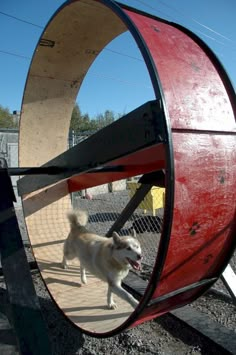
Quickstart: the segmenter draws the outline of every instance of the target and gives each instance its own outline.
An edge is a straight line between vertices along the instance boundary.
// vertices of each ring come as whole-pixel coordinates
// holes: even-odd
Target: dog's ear
[[[112,236],[113,238],[114,243],[115,245],[119,245],[121,240],[121,239],[117,232],[113,232]]]
[[[136,231],[133,227],[131,233],[131,235],[132,237],[136,239],[137,238]]]

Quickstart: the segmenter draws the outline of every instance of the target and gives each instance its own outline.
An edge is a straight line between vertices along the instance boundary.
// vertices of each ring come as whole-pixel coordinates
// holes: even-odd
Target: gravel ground
[[[48,294],[39,275],[34,273],[33,279],[45,320],[47,325],[49,337],[51,343],[53,355],[133,355],[141,354],[150,355],[171,355],[175,354],[180,355],[200,354],[211,355],[225,355],[229,353],[195,331],[188,327],[185,327],[180,321],[176,321],[171,315],[165,315],[154,320],[145,323],[137,327],[124,332],[112,338],[100,339],[90,337],[81,333],[70,324],[58,310],[50,299]],[[0,285],[0,301],[4,295],[4,286],[2,282]],[[1,354],[5,355],[16,354],[16,352],[10,352]]]
[[[170,355],[177,354],[181,355],[194,354],[224,355],[229,353],[221,348],[211,341],[176,319],[170,314],[165,315],[122,333],[112,338],[102,339],[98,339],[82,334],[69,323],[51,300],[46,290],[38,272],[33,272],[33,278],[36,290],[48,328],[48,332],[52,346],[53,355],[73,355],[77,354],[92,355],[108,354],[112,355],[141,354],[151,354]],[[231,301],[227,302],[225,298],[210,292],[206,294],[190,305],[194,308],[205,314],[216,322],[234,331],[236,337],[236,308]],[[17,211],[20,228],[26,241],[26,230],[21,210]],[[5,302],[6,294],[4,280],[0,279],[0,304]],[[219,280],[215,286],[219,290],[227,292],[222,283]],[[236,254],[235,253],[230,263],[235,272],[236,270]],[[32,256],[29,248],[27,246],[26,250],[28,259],[32,261]],[[85,208],[88,201],[84,201]],[[96,209],[96,202],[94,201],[94,208]]]

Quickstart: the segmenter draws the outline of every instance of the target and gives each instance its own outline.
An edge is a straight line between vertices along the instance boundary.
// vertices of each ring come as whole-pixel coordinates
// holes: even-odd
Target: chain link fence
[[[0,157],[6,159],[7,163],[9,167],[18,167],[18,130],[14,129],[0,129]],[[16,176],[12,176],[14,177],[11,177],[13,187],[15,194],[17,200],[15,205],[17,208],[22,206],[21,205],[21,200],[18,196],[17,189],[17,180],[20,178]]]
[[[84,190],[76,192],[72,194],[72,204],[74,208],[86,209],[89,214],[89,229],[94,232],[105,236],[109,230],[119,217],[140,186],[139,180],[140,176],[135,176],[128,179],[124,179],[110,183],[97,186]],[[164,205],[165,190],[159,187],[153,186],[143,200],[128,219],[119,232],[121,235],[130,234],[131,230],[135,229],[138,238],[142,246],[144,257],[143,263],[153,267],[156,258],[162,225]],[[18,167],[18,130],[0,130],[0,156],[6,159],[9,167]],[[70,148],[91,136],[94,132],[91,131],[78,134],[74,132],[70,132],[68,142],[68,148]],[[13,186],[17,197],[17,182],[18,177],[12,177]],[[17,198],[17,207],[21,207],[21,199]]]
[[[72,201],[73,207],[87,210],[89,214],[89,228],[92,232],[103,235],[106,235],[109,230],[120,216],[122,212],[130,201],[134,196],[141,185],[139,181],[140,176],[135,176],[128,179],[124,179],[110,183],[94,187],[81,191],[72,194]],[[128,219],[119,232],[120,235],[130,234],[134,228],[141,244],[144,256],[143,263],[152,269],[154,265],[156,258],[160,237],[162,227],[165,195],[165,189],[157,186],[153,186]],[[86,132],[78,135],[71,131],[69,142],[70,147],[86,139],[96,132]]]

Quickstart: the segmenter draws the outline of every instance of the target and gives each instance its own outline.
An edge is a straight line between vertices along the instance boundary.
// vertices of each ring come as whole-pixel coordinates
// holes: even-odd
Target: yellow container
[[[165,193],[165,188],[162,188],[154,186],[151,189],[140,204],[139,208],[143,209],[144,213],[148,212],[146,211],[151,211],[153,216],[157,215],[156,214],[156,210],[164,207]],[[129,191],[129,195],[131,199],[132,198],[136,191],[140,186],[140,184],[136,182],[127,182],[127,187]]]

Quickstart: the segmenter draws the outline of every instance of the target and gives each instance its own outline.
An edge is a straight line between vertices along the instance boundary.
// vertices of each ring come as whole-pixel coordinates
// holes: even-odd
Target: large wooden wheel
[[[45,29],[35,51],[28,76],[24,95],[20,127],[20,142],[19,162],[22,167],[49,167],[48,171],[55,174],[26,176],[19,181],[19,192],[22,197],[25,219],[34,254],[43,279],[53,299],[68,318],[82,330],[96,336],[108,336],[174,309],[192,301],[198,297],[217,280],[230,259],[235,246],[236,157],[235,152],[235,94],[226,73],[217,59],[205,44],[193,34],[181,27],[108,0],[75,0],[66,2],[55,14]],[[119,301],[120,307],[115,311],[105,309],[105,285],[91,275],[87,287],[79,287],[79,265],[75,264],[67,271],[61,270],[62,246],[69,229],[66,214],[71,207],[70,193],[143,174],[140,188],[135,196],[117,209],[109,205],[109,210],[114,213],[118,221],[111,219],[109,228],[101,232],[109,234],[114,226],[119,230],[129,221],[141,201],[154,185],[165,187],[164,217],[160,237],[156,230],[153,234],[155,258],[151,265],[151,271],[146,281],[133,273],[124,285],[141,300],[135,311],[123,301]],[[73,148],[67,151],[70,119],[75,100],[86,73],[96,57],[109,42],[125,31],[130,31],[142,54],[151,78],[156,99],[143,105]],[[81,199],[80,206],[87,208],[91,216],[103,210],[94,202]],[[144,234],[144,244],[150,241]]]

